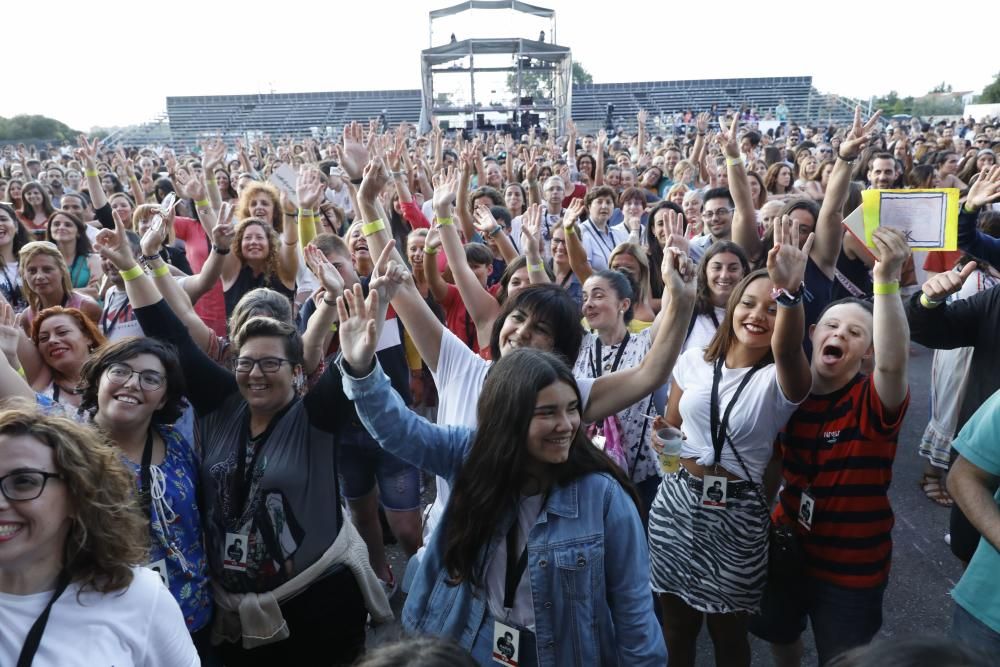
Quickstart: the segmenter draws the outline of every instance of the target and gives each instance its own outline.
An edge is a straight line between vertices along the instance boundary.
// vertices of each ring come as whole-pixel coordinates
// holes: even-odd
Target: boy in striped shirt
[[[813,387],[809,398],[801,404],[786,426],[781,445],[783,484],[773,518],[776,523],[795,526],[804,557],[804,580],[786,587],[767,586],[760,616],[751,623],[753,633],[771,642],[776,665],[800,665],[802,653],[800,636],[810,618],[821,665],[848,648],[869,643],[882,624],[882,602],[891,562],[891,531],[894,521],[888,498],[898,434],[909,401],[907,374],[909,331],[899,292],[899,276],[910,251],[903,236],[894,230],[880,227],[872,236],[879,260],[874,266],[874,305],[853,298],[830,303],[811,330]],[[861,373],[863,364],[870,368],[873,360],[875,369],[869,376]]]

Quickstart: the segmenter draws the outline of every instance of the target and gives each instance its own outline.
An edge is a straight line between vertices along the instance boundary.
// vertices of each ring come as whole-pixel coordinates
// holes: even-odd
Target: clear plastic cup
[[[672,474],[678,472],[680,456],[683,444],[683,433],[678,429],[669,426],[653,431],[652,445],[657,454],[658,462],[661,474]]]

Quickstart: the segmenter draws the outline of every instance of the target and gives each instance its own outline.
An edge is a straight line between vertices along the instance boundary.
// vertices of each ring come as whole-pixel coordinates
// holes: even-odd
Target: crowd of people
[[[4,146],[0,163],[0,398],[0,665],[432,665],[695,665],[700,628],[707,625],[717,666],[749,666],[751,633],[769,643],[775,665],[800,665],[809,624],[821,665],[882,665],[877,641],[891,562],[893,515],[888,496],[900,430],[909,405],[908,340],[934,348],[931,419],[920,445],[927,498],[952,509],[951,548],[967,567],[956,588],[952,641],[909,651],[974,666],[1000,654],[1000,394],[1000,359],[993,341],[1000,322],[1000,165],[1000,123],[985,119],[936,123],[855,117],[849,126],[797,124],[783,110],[777,130],[758,131],[755,116],[735,110],[691,115],[669,135],[653,135],[640,111],[637,132],[583,132],[467,135],[349,123],[337,141],[268,137],[230,145],[217,136],[190,148],[107,146],[81,136],[77,146]],[[842,223],[862,202],[862,189],[959,188],[959,251],[929,253],[921,286],[905,235],[880,226],[867,245]],[[365,653],[367,628],[392,619],[390,601],[405,582],[404,643]],[[388,529],[409,559],[408,573],[392,571],[384,549]],[[424,485],[434,479],[434,503],[423,508]],[[275,175],[297,172],[294,187]]]

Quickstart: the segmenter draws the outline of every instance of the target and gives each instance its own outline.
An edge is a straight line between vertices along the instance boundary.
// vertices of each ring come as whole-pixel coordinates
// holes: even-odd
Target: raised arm
[[[193,305],[203,296],[214,287],[221,278],[226,261],[226,257],[231,251],[232,242],[235,237],[235,229],[232,223],[233,209],[229,202],[225,202],[222,206],[219,221],[214,223],[215,213],[209,209],[204,215],[209,216],[213,225],[210,237],[212,244],[209,255],[199,273],[181,279],[180,284]]]
[[[78,138],[79,149],[75,153],[84,166],[84,173],[90,194],[92,206],[95,210],[103,207],[108,203],[107,196],[102,187],[97,169],[97,159],[100,140],[95,138],[91,143],[82,133]]]
[[[563,216],[564,239],[571,269],[582,285],[593,273],[593,269],[589,262],[587,252],[582,242],[577,222],[585,209],[583,201],[578,198],[574,198],[566,209]]]
[[[1000,200],[1000,165],[994,165],[971,186],[965,202],[960,210],[958,229],[958,246],[962,250],[993,265],[1000,265],[1000,240],[979,230],[977,223],[979,209]]]
[[[880,115],[880,110],[873,114],[867,123],[861,124],[861,108],[857,105],[852,127],[838,149],[838,156],[827,189],[815,227],[816,240],[811,252],[810,256],[819,269],[830,278],[834,276],[837,260],[841,251],[843,236],[843,210],[849,191],[851,167],[868,140],[868,135],[875,126]]]
[[[595,421],[617,412],[647,396],[665,383],[670,376],[687,334],[686,323],[690,320],[694,305],[696,285],[696,266],[685,254],[673,248],[666,248],[662,267],[665,289],[670,293],[670,301],[660,314],[670,326],[660,326],[646,355],[638,366],[603,375],[595,380],[590,399],[583,416],[586,422]]]
[[[976,262],[967,262],[960,272],[948,271],[937,274],[925,281],[919,294],[913,296],[905,305],[912,341],[934,349],[952,349],[988,343],[979,339],[980,322],[997,307],[993,296],[998,293],[996,288],[981,292],[967,299],[946,303],[947,297],[960,291],[965,281],[977,267]],[[988,344],[993,344],[992,338]]]
[[[278,252],[278,265],[277,272],[280,279],[287,285],[294,285],[298,271],[299,262],[298,237],[298,226],[290,221],[295,220],[297,212],[289,210],[291,204],[282,192],[281,206],[285,214],[285,221],[282,227],[281,238],[281,246]]]
[[[455,210],[453,214],[457,217],[465,239],[472,239],[475,232],[469,208],[469,189],[471,177],[471,172],[474,167],[475,159],[475,144],[468,144],[460,157],[460,164],[457,187],[454,191],[455,199]],[[435,178],[435,200],[438,193],[438,180]],[[446,245],[445,251],[449,250]]]
[[[316,237],[316,221],[320,214],[320,206],[325,194],[326,186],[318,169],[302,167],[297,175],[296,194],[299,203],[298,220],[299,243],[304,248]]]
[[[304,369],[306,375],[311,374],[320,364],[326,353],[328,336],[332,326],[337,319],[336,299],[343,294],[344,284],[342,277],[327,257],[316,246],[309,246],[304,249],[304,259],[307,266],[317,279],[323,289],[323,294],[316,304],[316,310],[310,318],[303,335]]]
[[[888,416],[894,416],[907,397],[907,367],[909,355],[909,329],[899,291],[899,282],[903,265],[910,252],[905,238],[897,230],[886,227],[878,227],[872,235],[878,258],[873,271],[875,287],[873,337],[875,368],[873,378],[877,393]]]
[[[734,115],[729,131],[721,127],[716,139],[725,156],[730,190],[735,206],[732,225],[732,237],[734,242],[741,246],[752,261],[759,261],[763,251],[763,246],[757,232],[756,212],[750,191],[750,187],[743,160],[740,154],[738,141],[739,113]]]
[[[690,158],[691,162],[695,165],[700,165],[707,143],[706,139],[708,127],[711,119],[711,114],[707,112],[702,112],[696,117],[695,122],[697,132],[695,141]]]
[[[811,369],[802,344],[805,322],[803,302],[804,275],[809,253],[815,237],[811,233],[800,250],[798,228],[790,216],[785,215],[774,223],[774,246],[768,254],[767,267],[773,287],[791,294],[799,294],[793,306],[781,303],[785,297],[779,297],[777,304],[777,313],[770,347],[775,360],[778,384],[785,395],[792,402],[800,402],[808,396],[812,383]]]
[[[522,215],[521,234],[521,240],[522,246],[525,250],[526,263],[530,284],[542,284],[550,282],[543,261],[540,249],[542,211],[540,205],[534,204],[527,208]]]
[[[476,231],[484,238],[490,238],[494,240],[504,262],[510,265],[519,255],[510,238],[504,231],[503,226],[496,220],[488,206],[480,204],[475,211],[474,223]]]
[[[607,138],[607,132],[603,129],[598,132],[596,144],[597,146],[596,164],[595,187],[599,187],[604,185],[605,159],[605,155]]]
[[[222,203],[222,198],[215,175],[216,170],[224,167],[226,148],[225,143],[220,136],[209,140],[202,144],[202,164],[207,190],[207,199],[214,210],[219,210]]]
[[[644,109],[640,109],[637,114],[637,127],[638,155],[640,156],[646,151],[646,124],[648,117],[648,112]]]
[[[16,326],[14,313],[10,304],[0,299],[0,353],[0,396],[7,398],[19,397],[31,401],[35,401],[35,395],[25,378],[18,371],[20,364],[18,360],[18,345],[23,336],[20,327]]]

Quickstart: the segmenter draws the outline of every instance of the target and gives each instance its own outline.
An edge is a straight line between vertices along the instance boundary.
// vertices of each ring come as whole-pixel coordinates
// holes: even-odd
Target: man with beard
[[[708,248],[717,241],[731,240],[731,232],[735,203],[728,188],[714,188],[706,192],[702,206],[702,218],[705,223],[708,233],[690,241],[689,254],[693,261],[697,262]]]

